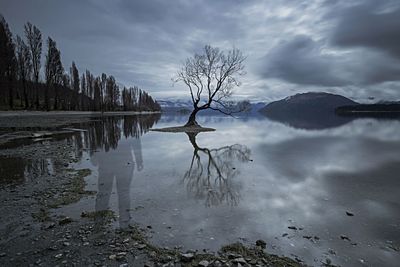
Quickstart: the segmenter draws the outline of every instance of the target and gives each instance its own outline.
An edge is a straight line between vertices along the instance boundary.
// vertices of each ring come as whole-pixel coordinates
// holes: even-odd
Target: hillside
[[[335,114],[335,109],[342,106],[357,105],[359,104],[343,96],[334,94],[314,92],[309,92],[307,93],[297,94],[278,101],[275,101],[270,103],[260,110],[261,113],[271,120],[282,122],[296,128],[313,129],[321,129],[339,126],[348,122],[352,119],[340,117]]]

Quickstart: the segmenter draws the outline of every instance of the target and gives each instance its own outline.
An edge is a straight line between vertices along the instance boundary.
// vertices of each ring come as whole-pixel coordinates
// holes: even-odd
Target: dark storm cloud
[[[261,70],[261,74],[265,77],[282,79],[292,83],[308,85],[333,86],[340,86],[346,84],[344,80],[336,74],[332,62],[336,60],[331,56],[325,56],[321,54],[321,50],[317,43],[307,36],[295,36],[292,40],[283,42],[279,44],[273,49],[268,54],[263,60],[265,64],[260,66]]]
[[[10,24],[14,33],[23,34],[23,24],[30,21],[41,29],[45,38],[49,35],[56,40],[61,50],[64,64],[68,68],[74,59],[81,71],[87,68],[97,74],[104,72],[114,76],[123,83],[131,85],[139,82],[145,89],[162,90],[166,87],[170,87],[170,79],[176,70],[171,65],[180,63],[185,57],[202,48],[205,44],[214,42],[222,39],[232,43],[241,35],[240,21],[236,17],[238,11],[250,2],[248,1],[235,1],[235,5],[231,5],[227,0],[215,2],[211,5],[199,0],[189,1],[124,1],[120,0],[111,2],[107,1],[53,1],[39,0],[35,2],[31,1],[16,0],[16,1],[0,1],[0,9]]]
[[[286,37],[266,53],[257,67],[257,71],[263,79],[275,78],[292,84],[313,86],[314,88],[323,87],[351,87],[365,94],[366,86],[376,86],[381,84],[400,80],[400,5],[398,1],[367,1],[326,1],[319,7],[323,16],[317,22],[325,27],[320,31],[312,31],[305,35],[295,35]]]
[[[396,57],[400,58],[400,7],[398,1],[396,6],[393,1],[364,1],[362,3],[344,10],[342,14],[339,14],[338,22],[331,38],[333,44],[343,47],[365,47],[372,48],[387,52]]]
[[[307,89],[307,85],[313,86],[312,90],[327,90],[332,87],[338,92],[348,91],[351,96],[368,95],[369,86],[379,85],[375,91],[381,90],[379,96],[389,92],[393,96],[400,73],[398,36],[399,21],[394,18],[400,14],[395,1],[376,1],[364,0],[346,1],[300,0],[296,1],[278,0],[272,1],[232,0],[178,0],[174,1],[156,0],[129,1],[81,0],[60,1],[42,0],[0,0],[0,11],[9,23],[13,33],[23,34],[23,26],[28,20],[41,29],[44,37],[51,36],[60,48],[64,65],[67,70],[72,61],[76,62],[81,72],[87,69],[98,75],[104,72],[115,77],[120,82],[128,86],[136,84],[153,94],[187,96],[187,88],[180,84],[171,87],[171,79],[185,58],[200,50],[207,43],[227,50],[234,46],[242,50],[247,56],[246,65],[247,75],[241,79],[242,85],[233,95],[269,100],[283,97]],[[261,64],[257,65],[259,57],[263,59]],[[367,34],[372,28],[371,37]]]

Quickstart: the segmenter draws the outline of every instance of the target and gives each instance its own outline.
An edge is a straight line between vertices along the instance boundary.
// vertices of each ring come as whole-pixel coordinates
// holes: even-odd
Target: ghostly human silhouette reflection
[[[197,146],[196,139],[197,133],[186,133],[194,149],[192,159],[189,168],[184,175],[183,181],[187,188],[188,192],[192,194],[197,198],[205,200],[205,206],[215,206],[224,203],[235,206],[239,203],[240,197],[239,190],[240,188],[238,184],[235,184],[235,177],[240,173],[234,164],[238,162],[249,162],[251,151],[246,146],[238,144],[212,149]]]
[[[98,166],[98,190],[95,207],[96,211],[105,210],[110,208],[109,204],[114,181],[116,186],[116,191],[118,198],[119,222],[122,228],[128,226],[130,219],[130,187],[133,179],[135,168],[140,172],[143,168],[143,163],[141,146],[141,142],[139,138],[132,138],[119,143],[119,150],[101,150],[95,154]]]
[[[143,168],[143,163],[142,150],[140,136],[146,132],[159,118],[159,116],[148,116],[144,117],[125,117],[123,119],[113,117],[105,118],[99,122],[94,122],[98,125],[94,127],[96,132],[90,134],[96,141],[91,140],[91,142],[96,148],[91,157],[92,163],[98,167],[98,191],[96,198],[95,209],[98,211],[110,209],[110,200],[114,182],[115,181],[116,192],[118,201],[119,224],[121,228],[127,227],[130,221],[130,190],[135,170],[140,172]],[[126,138],[121,138],[122,132]]]

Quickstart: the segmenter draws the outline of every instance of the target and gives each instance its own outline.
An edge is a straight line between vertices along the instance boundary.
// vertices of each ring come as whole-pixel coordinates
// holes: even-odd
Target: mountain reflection
[[[197,133],[186,133],[193,147],[193,154],[189,169],[185,172],[183,179],[189,193],[193,194],[197,198],[205,200],[205,206],[216,206],[224,202],[230,205],[234,206],[238,204],[240,199],[239,186],[234,183],[234,179],[240,172],[234,165],[236,161],[243,162],[249,162],[251,151],[246,146],[238,144],[212,149],[198,146],[196,142]]]

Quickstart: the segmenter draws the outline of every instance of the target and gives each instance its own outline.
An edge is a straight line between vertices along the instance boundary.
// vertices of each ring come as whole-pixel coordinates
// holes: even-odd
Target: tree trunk
[[[46,84],[45,89],[44,99],[45,103],[44,102],[45,106],[45,110],[47,111],[50,111],[50,107],[49,92],[49,86],[50,85]]]
[[[189,117],[188,121],[184,126],[188,127],[193,126],[201,126],[197,123],[196,119],[196,115],[200,109],[199,110],[196,106],[192,112]]]
[[[23,86],[23,93],[24,97],[25,109],[29,109],[28,96],[27,92],[27,88],[25,87],[27,87],[25,79],[22,80]]]
[[[9,96],[9,103],[10,109],[13,109],[14,106],[13,91],[12,78],[9,78],[8,82]]]
[[[36,110],[39,110],[40,105],[39,98],[39,85],[37,81],[35,84],[35,89],[36,97],[35,95],[36,99],[35,100]]]
[[[54,108],[52,109],[57,110],[58,108],[58,90],[57,86],[59,85],[55,85],[54,88]]]

